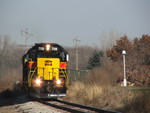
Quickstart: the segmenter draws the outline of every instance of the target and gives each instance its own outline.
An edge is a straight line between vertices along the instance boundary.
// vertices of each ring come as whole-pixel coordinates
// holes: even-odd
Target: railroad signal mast
[[[73,42],[75,42],[76,54],[76,70],[77,72],[79,68],[78,67],[78,42],[80,42],[80,41],[77,37],[77,35],[75,39],[73,39]]]
[[[25,51],[27,48],[27,40],[28,40],[30,36],[32,36],[34,35],[28,32],[28,28],[24,29],[26,30],[21,30],[21,35],[25,34]]]

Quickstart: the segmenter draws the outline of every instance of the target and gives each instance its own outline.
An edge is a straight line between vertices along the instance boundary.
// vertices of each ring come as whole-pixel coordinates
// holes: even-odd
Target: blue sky
[[[80,40],[82,45],[100,45],[100,38],[104,38],[100,35],[104,32],[114,31],[119,33],[128,35],[130,38],[139,37],[143,34],[150,34],[150,0],[0,0],[0,37],[3,37],[5,35],[9,35],[13,41],[19,44],[24,44],[24,36],[22,36],[20,32],[26,28],[28,28],[28,31],[34,35],[28,39],[28,44],[33,44],[36,42],[53,42],[58,43],[63,45],[72,46],[74,45],[73,40],[77,35]]]

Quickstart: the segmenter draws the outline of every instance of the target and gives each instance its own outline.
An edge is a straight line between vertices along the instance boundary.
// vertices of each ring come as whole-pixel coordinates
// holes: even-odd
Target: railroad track
[[[120,113],[122,112],[111,111],[98,108],[89,106],[86,106],[82,105],[69,102],[57,99],[58,100],[52,101],[46,101],[38,99],[37,101],[43,104],[57,108],[68,112],[75,113],[89,113],[87,112],[92,113]]]

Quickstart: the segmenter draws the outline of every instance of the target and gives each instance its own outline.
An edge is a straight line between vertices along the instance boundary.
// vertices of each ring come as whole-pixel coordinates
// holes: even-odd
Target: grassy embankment
[[[82,104],[87,105],[98,107],[106,109],[120,111],[124,113],[150,113],[150,88],[134,87],[118,87],[114,86],[115,81],[116,82],[120,68],[120,67],[117,66],[117,64],[112,64],[108,63],[99,68],[98,68],[89,73],[90,74],[86,77],[84,81],[80,82],[74,82],[69,88],[67,95],[66,100]]]

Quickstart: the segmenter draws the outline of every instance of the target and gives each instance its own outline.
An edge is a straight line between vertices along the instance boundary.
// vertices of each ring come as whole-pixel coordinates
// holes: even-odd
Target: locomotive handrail
[[[66,78],[66,74],[67,76],[66,69],[64,72],[63,69],[60,68],[61,71]]]
[[[37,68],[36,66],[33,71],[31,71],[32,69],[31,67],[30,69],[28,77],[29,83],[31,86],[31,79],[33,76]]]

